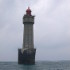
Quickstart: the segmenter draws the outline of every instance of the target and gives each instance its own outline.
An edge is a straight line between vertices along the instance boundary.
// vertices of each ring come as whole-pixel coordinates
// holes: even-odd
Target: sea
[[[35,65],[27,65],[19,64],[16,62],[0,62],[0,70],[70,70],[70,61],[60,61],[56,62],[52,61],[36,61]]]

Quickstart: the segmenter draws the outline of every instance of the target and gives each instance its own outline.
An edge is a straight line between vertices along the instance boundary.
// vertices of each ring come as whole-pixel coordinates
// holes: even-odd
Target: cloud
[[[69,21],[70,15],[70,3],[69,5],[70,1],[68,0],[37,0],[29,1],[29,2],[26,0],[22,1],[24,0],[11,0],[13,1],[5,0],[7,1],[3,0],[0,0],[0,10],[1,8],[0,13],[0,58],[1,56],[0,61],[17,61],[17,56],[18,48],[22,48],[23,40],[23,29],[24,27],[22,23],[24,21],[22,20],[23,16],[26,12],[25,11],[29,5],[32,10],[32,14],[35,15],[34,33],[34,43],[36,44],[34,44],[37,49],[36,58],[36,60],[43,60],[42,56],[46,60],[59,60],[70,59],[69,55],[70,43],[70,19]],[[5,55],[8,54],[7,56]],[[6,60],[5,58],[6,56]],[[15,58],[12,58],[13,57]]]
[[[70,26],[70,20],[69,19],[70,18],[70,13],[69,13],[70,12],[70,7],[69,7],[70,4],[69,3],[69,0],[66,1],[61,0],[59,2],[57,0],[56,1],[55,0],[54,1],[48,1],[48,3],[50,6],[47,5],[47,4],[45,4],[46,3],[46,1],[45,2],[44,5],[42,5],[43,4],[43,1],[42,4],[40,2],[38,2],[39,4],[38,4],[39,5],[38,7],[39,7],[40,9],[39,9],[38,10],[36,9],[36,12],[35,13],[39,16],[36,16],[36,21],[37,21],[36,25],[35,25],[35,31],[36,31],[36,34],[35,35],[36,44],[38,44],[36,45],[39,51],[37,51],[38,52],[38,56],[37,57],[39,56],[39,53],[41,53],[41,55],[40,56],[43,55],[45,57],[44,59],[47,60],[48,59],[49,60],[49,58],[50,58],[51,61],[51,58],[50,57],[47,57],[47,55],[46,56],[42,54],[47,54],[47,50],[49,53],[48,55],[52,57],[56,56],[56,58],[55,59],[53,58],[52,60],[59,60],[59,58],[58,58],[59,56],[57,56],[58,54],[57,53],[54,55],[53,54],[59,49],[60,51],[62,47],[62,52],[59,51],[60,52],[59,55],[63,57],[68,57],[69,58],[69,55],[68,55],[69,51],[67,50],[70,49],[69,45],[70,46],[70,36],[69,35],[70,33],[69,32],[70,32],[70,27],[69,27]],[[66,51],[64,51],[64,48],[67,48],[68,47],[68,49],[66,49]],[[65,56],[63,54],[65,54],[65,53],[67,54],[67,56]],[[38,13],[36,13],[37,11],[40,11]],[[62,54],[63,51],[66,52]],[[35,8],[37,8],[37,4]],[[47,49],[50,48],[49,51]],[[43,59],[41,56],[39,59],[41,58]],[[61,58],[61,61],[63,58]],[[67,59],[67,58],[64,58],[64,59]],[[55,48],[57,48],[56,50]],[[53,51],[53,49],[55,50]],[[44,51],[46,51],[45,53]],[[66,53],[68,51],[68,53]],[[50,53],[52,54],[50,55]],[[41,4],[41,6],[40,5]],[[41,7],[41,6],[43,6]],[[50,51],[50,50],[52,50]],[[50,3],[50,4],[49,3]],[[46,50],[45,50],[46,49]],[[44,50],[44,51],[43,51]],[[53,51],[53,52],[52,52]],[[51,52],[52,52],[52,53]],[[53,56],[52,55],[53,55]]]

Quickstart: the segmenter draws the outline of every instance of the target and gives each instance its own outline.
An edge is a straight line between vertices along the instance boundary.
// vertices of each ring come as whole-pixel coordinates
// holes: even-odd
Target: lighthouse
[[[28,10],[27,8],[26,13],[23,17],[24,30],[23,35],[23,45],[21,49],[18,49],[18,63],[21,64],[35,64],[35,57],[36,49],[34,47],[34,34],[33,36],[34,32],[33,31],[34,19],[35,15],[34,17],[31,13],[32,12],[30,8],[28,6]]]

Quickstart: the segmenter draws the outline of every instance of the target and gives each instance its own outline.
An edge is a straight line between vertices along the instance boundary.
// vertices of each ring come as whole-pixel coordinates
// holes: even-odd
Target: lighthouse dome
[[[31,15],[31,9],[28,7],[27,11],[26,9],[26,14],[29,15]]]

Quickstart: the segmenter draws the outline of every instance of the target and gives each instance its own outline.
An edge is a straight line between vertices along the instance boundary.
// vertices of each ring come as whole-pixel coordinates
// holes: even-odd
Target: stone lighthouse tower
[[[33,32],[33,27],[34,21],[34,17],[31,13],[31,11],[29,7],[28,8],[26,11],[26,13],[23,17],[24,31],[23,40],[23,44],[22,49],[18,49],[18,63],[21,64],[35,64],[35,56],[36,48],[35,50],[34,45]]]

